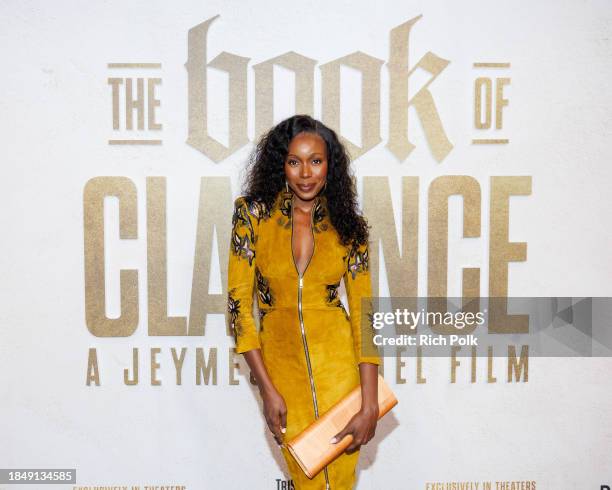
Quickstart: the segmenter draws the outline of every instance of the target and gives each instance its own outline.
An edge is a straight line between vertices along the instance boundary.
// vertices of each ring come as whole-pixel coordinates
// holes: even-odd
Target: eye
[[[293,159],[290,159],[288,162],[289,165],[293,166],[298,163],[297,160]]]
[[[319,162],[317,163],[322,163],[322,160],[320,159],[315,159],[314,158],[313,163]]]

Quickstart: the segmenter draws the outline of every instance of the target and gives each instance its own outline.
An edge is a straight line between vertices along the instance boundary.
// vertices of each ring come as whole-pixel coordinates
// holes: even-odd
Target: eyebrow
[[[322,154],[318,152],[315,152],[311,154],[310,157],[317,156],[322,156]],[[292,157],[300,158],[297,155],[289,153],[287,156],[289,157],[294,156]]]

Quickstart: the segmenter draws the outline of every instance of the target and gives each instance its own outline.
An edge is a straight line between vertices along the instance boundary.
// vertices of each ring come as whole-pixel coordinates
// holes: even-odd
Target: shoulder
[[[243,209],[248,212],[250,205],[252,205],[253,201],[248,199],[246,196],[241,195],[234,199],[234,209]]]
[[[233,208],[234,206],[234,220],[238,219],[241,216],[247,211],[247,207],[246,200],[244,196],[238,196],[234,201]]]
[[[241,220],[247,220],[252,222],[252,224],[258,224],[263,219],[270,217],[270,211],[263,201],[255,199],[249,199],[245,196],[238,196],[234,201],[234,222]]]
[[[235,198],[234,203],[234,207],[237,208],[241,207],[245,203],[246,199],[245,196],[239,196]]]

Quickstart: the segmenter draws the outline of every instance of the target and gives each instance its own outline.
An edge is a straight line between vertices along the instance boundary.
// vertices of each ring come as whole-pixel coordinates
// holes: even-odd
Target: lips
[[[298,188],[303,191],[306,192],[313,190],[315,186],[315,184],[307,184],[309,185],[302,184],[298,184]]]

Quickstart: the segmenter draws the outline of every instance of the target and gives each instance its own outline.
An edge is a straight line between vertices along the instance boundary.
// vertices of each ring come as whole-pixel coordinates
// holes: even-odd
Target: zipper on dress
[[[311,363],[303,319],[302,306],[302,299],[303,277],[314,255],[316,246],[315,237],[312,225],[314,209],[316,205],[316,200],[311,209],[310,218],[310,229],[313,241],[313,251],[304,270],[304,273],[300,273],[298,269],[293,251],[293,231],[294,219],[293,215],[294,203],[292,195],[291,212],[291,240],[290,245],[293,263],[298,275],[298,313],[302,339],[306,360],[313,402],[315,418],[319,419],[318,405]],[[326,490],[331,490],[328,474],[327,466],[324,466],[324,473],[326,484]]]

